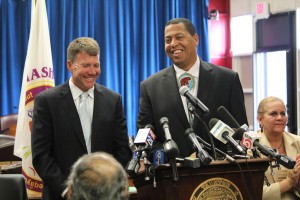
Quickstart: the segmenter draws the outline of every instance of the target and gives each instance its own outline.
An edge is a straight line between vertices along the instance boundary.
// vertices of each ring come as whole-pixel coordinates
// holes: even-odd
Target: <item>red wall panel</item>
[[[215,9],[219,11],[219,20],[209,20],[209,38],[210,58],[211,58],[210,62],[215,64],[218,65],[224,66],[231,69],[232,67],[232,57],[230,51],[230,11],[229,0],[210,0],[209,3],[209,11]]]

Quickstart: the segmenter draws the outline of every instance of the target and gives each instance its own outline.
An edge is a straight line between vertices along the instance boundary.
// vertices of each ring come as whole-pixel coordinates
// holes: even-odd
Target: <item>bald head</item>
[[[119,162],[109,154],[101,152],[97,152],[82,157],[73,165],[71,173],[68,179],[67,185],[71,191],[71,199],[75,200],[83,198],[87,200],[105,200],[124,200],[128,199],[128,188],[127,175],[125,171]]]

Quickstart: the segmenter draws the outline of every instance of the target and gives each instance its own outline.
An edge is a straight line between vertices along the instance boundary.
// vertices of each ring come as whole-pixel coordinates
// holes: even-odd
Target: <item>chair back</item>
[[[15,136],[17,122],[18,116],[17,112],[16,114],[11,114],[3,116],[0,116],[0,134],[6,134],[10,135]]]
[[[7,200],[28,200],[26,188],[25,184],[25,180],[22,174],[0,174],[0,186],[1,190],[0,195],[0,199]]]
[[[22,160],[18,157],[14,156],[13,152],[14,150],[14,145],[15,137],[13,136],[0,134],[0,162],[13,161],[20,161]]]

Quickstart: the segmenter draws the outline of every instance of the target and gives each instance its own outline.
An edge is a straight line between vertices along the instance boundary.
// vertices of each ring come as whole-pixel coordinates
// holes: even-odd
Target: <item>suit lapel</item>
[[[200,73],[198,86],[198,90],[197,97],[205,104],[207,103],[209,94],[211,90],[213,83],[214,78],[214,74],[212,72],[212,68],[206,63],[202,61],[199,62],[201,62],[200,67]]]
[[[212,88],[213,83],[214,79],[214,74],[211,67],[201,60],[200,61],[200,73],[199,77],[198,86],[197,98],[205,105],[207,105],[209,94]],[[200,122],[200,120],[196,117],[195,116],[193,127],[197,127]]]
[[[64,108],[66,115],[67,118],[70,119],[72,128],[76,136],[80,142],[82,146],[86,149],[85,139],[84,138],[80,120],[72,95],[71,90],[70,91],[68,80],[63,86],[60,94],[62,99],[63,108]],[[69,103],[72,102],[74,103]]]
[[[174,109],[179,117],[179,118],[186,127],[190,126],[189,125],[185,112],[182,102],[179,92],[179,89],[177,83],[174,67],[172,66],[168,68],[167,69],[163,76],[163,82],[162,86],[164,89],[165,93],[168,97],[174,108]]]
[[[105,105],[105,97],[102,90],[101,89],[98,84],[95,84],[94,95],[94,105],[92,122],[92,126],[91,141],[91,149],[93,152],[93,148],[95,144],[95,138],[94,140],[95,134],[95,130],[101,130],[97,127],[98,125],[99,119],[103,118],[105,117],[105,113],[103,110],[104,108],[100,106],[102,105]]]

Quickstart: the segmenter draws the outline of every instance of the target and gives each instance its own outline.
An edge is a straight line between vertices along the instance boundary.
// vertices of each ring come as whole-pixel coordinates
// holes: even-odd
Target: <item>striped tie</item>
[[[86,144],[88,153],[91,153],[91,120],[89,115],[87,109],[86,101],[88,97],[88,93],[87,92],[83,92],[80,96],[80,102],[78,111],[81,122],[82,128],[83,131]]]

